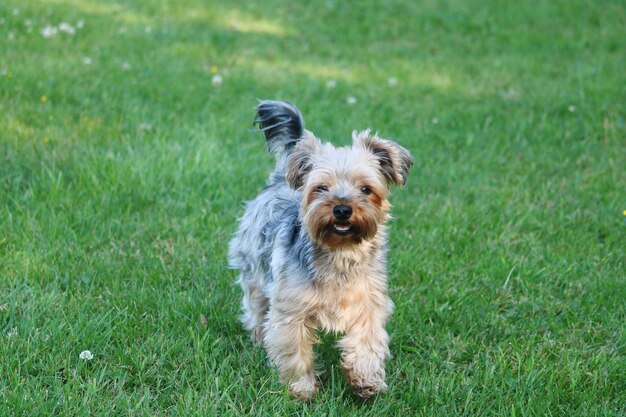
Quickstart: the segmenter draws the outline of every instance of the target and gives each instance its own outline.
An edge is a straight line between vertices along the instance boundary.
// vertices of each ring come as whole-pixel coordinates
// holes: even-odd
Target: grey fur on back
[[[281,266],[279,273],[284,276],[303,277],[313,276],[313,247],[309,236],[301,223],[298,213],[302,194],[291,189],[283,182],[268,186],[253,200],[246,205],[246,211],[240,222],[240,227],[231,242],[229,255],[231,267],[240,270],[240,281],[254,283],[264,292],[268,290],[267,285],[271,285],[274,279],[271,263],[273,259]],[[288,267],[290,271],[283,270]]]
[[[269,152],[279,157],[286,151],[290,151],[293,146],[302,136],[304,132],[304,121],[302,115],[297,107],[290,103],[285,101],[267,100],[262,100],[256,108],[257,115],[254,122],[265,135]]]
[[[304,135],[304,120],[297,107],[285,101],[263,100],[256,108],[257,113],[255,121],[265,136],[269,152],[277,157],[276,167],[270,175],[267,186],[255,199],[247,203],[245,213],[240,222],[240,227],[230,244],[229,253],[230,267],[241,270],[239,281],[258,286],[260,290],[267,291],[267,286],[272,284],[274,279],[270,265],[273,257],[285,258],[281,263],[286,268],[299,269],[290,273],[279,271],[283,274],[298,276],[312,276],[312,262],[313,250],[310,238],[302,226],[298,213],[302,196],[300,192],[290,189],[285,180],[285,171],[286,161],[294,146]]]

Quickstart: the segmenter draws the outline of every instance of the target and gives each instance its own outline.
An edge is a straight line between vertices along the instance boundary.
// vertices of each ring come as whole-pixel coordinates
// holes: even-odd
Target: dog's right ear
[[[372,134],[369,128],[361,132],[353,131],[353,143],[370,152],[375,156],[378,161],[380,169],[388,184],[392,184],[402,186],[406,184],[408,172],[413,164],[412,158],[409,151],[393,141],[382,139],[376,134]]]
[[[305,131],[304,135],[301,140],[297,142],[292,152],[288,157],[285,176],[288,184],[292,189],[296,190],[300,188],[304,185],[306,175],[313,169],[313,157],[321,151],[322,146],[319,140],[309,131]]]

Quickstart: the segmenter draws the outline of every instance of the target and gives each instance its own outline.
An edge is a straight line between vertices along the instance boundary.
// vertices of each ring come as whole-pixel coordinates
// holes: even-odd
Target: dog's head
[[[304,222],[312,239],[317,243],[327,245],[333,249],[353,245],[372,238],[376,235],[379,225],[387,221],[390,205],[387,199],[390,185],[404,185],[412,162],[410,153],[399,145],[391,141],[380,138],[368,130],[353,133],[353,143],[351,147],[336,148],[327,143],[322,144],[312,133],[306,131],[303,137],[296,145],[287,162],[286,179],[291,188],[301,190],[303,194],[301,210]]]

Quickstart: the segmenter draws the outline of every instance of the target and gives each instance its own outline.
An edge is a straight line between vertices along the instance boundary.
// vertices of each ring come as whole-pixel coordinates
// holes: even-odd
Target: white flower
[[[501,97],[506,100],[516,100],[520,98],[521,96],[521,92],[517,89],[513,87],[509,87],[507,90],[503,90],[500,94]]]
[[[331,79],[326,82],[326,86],[328,89],[332,89],[336,87],[336,81]]]
[[[152,28],[150,26],[146,26],[144,30],[145,33],[148,34],[152,31]]]
[[[8,40],[12,41],[13,40],[15,39],[15,36],[13,32],[9,32],[8,35]]]
[[[395,77],[390,77],[388,80],[388,84],[390,87],[394,87],[398,85],[398,79],[394,78]]]
[[[64,22],[61,22],[59,26],[59,30],[68,34],[72,35],[76,34],[74,33],[76,32],[74,27],[68,23]]]
[[[31,19],[27,19],[24,21],[24,25],[28,27],[32,26],[32,21]]]
[[[218,74],[214,74],[211,79],[211,82],[213,86],[218,86],[222,85],[223,81],[223,77],[222,76]]]
[[[8,70],[6,68],[2,68],[1,70],[0,68],[0,75],[2,76],[6,76],[8,74]]]
[[[80,29],[84,27],[84,22],[83,20],[79,20],[76,24],[76,28]]]
[[[122,65],[122,69],[125,71],[128,71],[130,68],[130,64],[126,62],[125,61]]]
[[[568,108],[568,109],[570,112],[574,112],[576,109],[577,108],[573,105],[569,105]]]
[[[14,8],[12,11],[12,15],[14,16],[18,16],[20,14],[20,10],[18,8]]]
[[[90,57],[84,57],[83,60],[83,64],[87,65],[91,65],[93,61],[92,60]]]
[[[138,129],[141,131],[149,131],[153,129],[153,128],[152,124],[148,123],[141,123],[138,125]]]
[[[79,358],[83,360],[92,360],[94,356],[93,355],[89,350],[85,350],[80,353]]]
[[[50,38],[54,36],[58,33],[58,29],[56,27],[49,25],[48,25],[42,29],[41,32],[42,36],[45,38]]]
[[[124,34],[122,33],[127,33],[127,28],[123,26],[124,27],[120,27],[118,31],[119,33]]]
[[[432,118],[431,122],[433,123],[431,124],[438,124],[439,122],[438,118]]]
[[[348,96],[346,100],[346,103],[349,105],[353,105],[357,103],[357,101],[356,97],[352,96]]]
[[[5,19],[4,18],[0,18],[0,25],[4,25],[5,21]]]

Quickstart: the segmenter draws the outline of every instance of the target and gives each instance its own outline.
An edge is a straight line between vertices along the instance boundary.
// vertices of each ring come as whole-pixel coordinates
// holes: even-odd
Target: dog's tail
[[[257,114],[254,122],[265,135],[269,152],[275,155],[279,160],[283,156],[290,154],[293,147],[302,137],[304,133],[304,121],[302,115],[297,107],[290,103],[285,101],[265,100],[260,102],[256,109]]]

